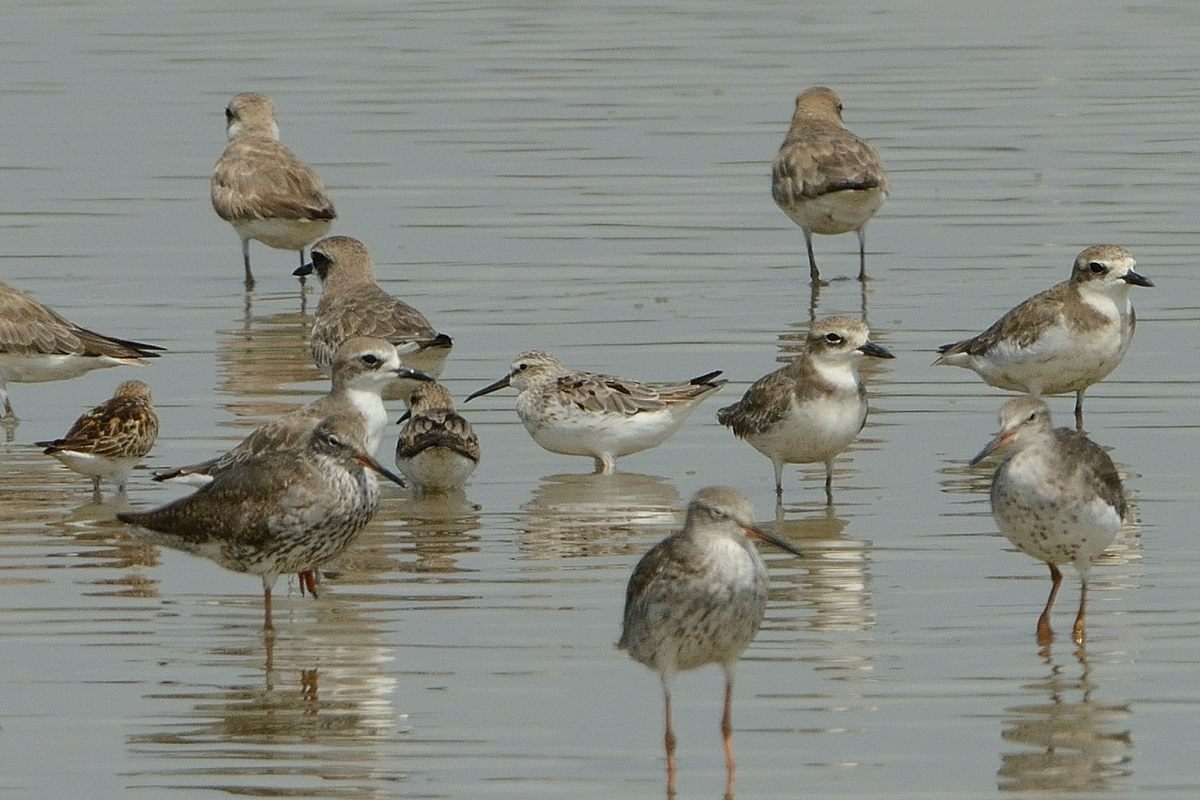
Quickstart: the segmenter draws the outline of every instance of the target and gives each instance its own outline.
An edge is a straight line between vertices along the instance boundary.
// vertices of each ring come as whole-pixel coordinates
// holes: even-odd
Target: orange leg
[[[1039,644],[1050,644],[1053,640],[1053,634],[1050,624],[1050,614],[1062,581],[1062,574],[1055,564],[1048,564],[1052,581],[1052,587],[1043,611],[1039,617],[1037,625],[1037,640]]]
[[[1086,612],[1086,605],[1088,586],[1087,574],[1081,574],[1081,587],[1080,602],[1076,618],[1073,627],[1073,639],[1076,644],[1080,646],[1084,645],[1086,638],[1085,630]]]
[[[297,575],[302,597],[306,591],[315,598],[318,598],[316,574],[315,570],[304,570]]]
[[[667,800],[673,800],[676,796],[676,777],[677,771],[676,748],[676,737],[673,730],[671,708],[671,697],[668,677],[664,674],[662,678],[665,706],[665,729],[664,742],[666,755],[667,775]]]
[[[734,787],[736,771],[736,763],[733,750],[732,705],[733,675],[732,669],[725,667],[725,683],[724,704],[721,727],[726,768],[726,776],[725,797],[731,800],[734,796]]]

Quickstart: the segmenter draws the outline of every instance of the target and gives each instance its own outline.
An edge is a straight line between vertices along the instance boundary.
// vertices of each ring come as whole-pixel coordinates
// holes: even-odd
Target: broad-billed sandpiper
[[[92,478],[95,500],[100,501],[100,481],[105,478],[117,484],[118,493],[124,493],[129,474],[139,461],[150,452],[158,436],[159,420],[153,408],[150,387],[141,381],[131,380],[120,384],[111,398],[79,417],[63,437],[50,441],[35,442],[47,455],[51,455],[73,471]]]
[[[465,402],[509,386],[518,389],[516,408],[518,415],[534,441],[550,452],[593,457],[599,473],[612,473],[617,458],[657,446],[677,431],[699,403],[725,385],[726,380],[716,380],[721,371],[707,373],[682,384],[653,384],[569,369],[557,358],[545,352],[529,351],[516,356],[508,375],[468,396]]]
[[[364,449],[364,427],[358,415],[329,416],[314,429],[304,450],[273,451],[233,466],[197,492],[151,511],[120,513],[117,519],[150,531],[143,536],[149,541],[211,559],[227,569],[261,576],[264,594],[264,629],[272,631],[271,592],[278,575],[314,569],[340,555],[376,512],[379,502],[379,487],[371,470],[404,487],[403,479],[379,465]]]
[[[813,252],[812,233],[831,235],[855,231],[858,237],[860,256],[859,280],[865,280],[865,226],[883,204],[888,192],[888,180],[878,154],[872,146],[846,129],[842,121],[842,100],[832,89],[818,85],[797,95],[790,129],[772,165],[772,193],[776,203],[804,232],[813,285],[823,285]]]
[[[755,527],[752,504],[736,489],[718,486],[701,489],[690,502],[684,528],[660,542],[640,559],[628,583],[619,648],[626,650],[632,658],[659,673],[664,694],[668,797],[675,796],[676,740],[672,726],[670,681],[675,673],[713,663],[721,664],[725,678],[723,713],[721,723],[726,765],[726,797],[733,797],[735,766],[732,739],[732,692],[736,662],[757,633],[763,619],[768,595],[768,573],[751,539],[766,541],[797,556],[802,554],[792,545]]]
[[[1000,411],[1000,429],[993,440],[970,462],[973,466],[994,452],[1007,450],[1011,453],[996,470],[990,492],[993,515],[1000,530],[1019,549],[1049,566],[1053,586],[1037,624],[1037,640],[1044,645],[1053,639],[1049,616],[1062,579],[1058,564],[1073,563],[1081,578],[1080,604],[1073,628],[1074,642],[1084,644],[1088,577],[1091,561],[1115,540],[1126,512],[1124,491],[1116,468],[1105,450],[1078,431],[1052,427],[1049,409],[1039,398],[1019,397],[1007,401]]]
[[[833,317],[814,322],[807,336],[804,350],[789,364],[759,379],[748,389],[739,402],[718,411],[718,421],[771,460],[774,466],[777,497],[782,498],[782,470],[785,463],[824,463],[826,468],[825,486],[827,502],[832,503],[832,476],[834,458],[851,444],[865,425],[868,412],[866,389],[859,375],[859,360],[865,356],[890,359],[894,357],[890,351],[870,340],[868,327],[857,319]]]
[[[436,331],[419,311],[389,294],[376,281],[373,261],[364,243],[350,237],[334,236],[318,241],[311,250],[312,261],[295,272],[301,275],[316,271],[324,288],[311,333],[311,348],[316,367],[328,372],[334,354],[340,343],[354,336],[371,336],[384,339],[396,346],[403,363],[437,378],[453,345],[451,337]],[[384,393],[385,399],[406,399],[411,386],[398,385],[393,392]]]
[[[940,347],[934,365],[951,365],[973,370],[991,386],[1038,396],[1074,392],[1076,396],[1075,416],[1077,428],[1082,429],[1082,401],[1087,387],[1105,378],[1120,363],[1133,338],[1137,319],[1129,296],[1130,286],[1154,286],[1150,280],[1133,270],[1136,262],[1128,249],[1115,245],[1095,245],[1078,253],[1069,279],[1020,303],[980,335]]]
[[[420,492],[445,492],[461,488],[477,467],[480,457],[479,441],[470,423],[456,411],[452,395],[442,384],[432,382],[419,385],[411,394],[409,411],[399,420],[404,423],[396,445],[395,464]]]
[[[234,227],[242,243],[246,289],[253,288],[255,282],[250,268],[249,243],[253,238],[272,248],[299,251],[300,264],[304,264],[304,247],[327,234],[337,212],[316,172],[279,142],[279,130],[270,98],[253,92],[233,96],[225,110],[228,144],[215,166],[210,183],[211,202],[216,213]]]
[[[370,337],[357,337],[342,343],[334,363],[331,392],[305,406],[258,427],[233,448],[220,456],[195,464],[156,472],[153,479],[202,486],[212,481],[216,475],[240,463],[268,452],[305,446],[313,430],[323,418],[336,414],[357,414],[363,422],[365,434],[365,450],[375,455],[389,419],[380,394],[393,381],[431,382],[432,378],[419,371],[401,366],[394,347],[384,340]]]
[[[126,365],[144,365],[147,358],[156,358],[163,347],[106,336],[81,327],[65,319],[24,292],[0,281],[0,399],[3,403],[4,419],[16,419],[7,391],[7,382],[38,382],[62,380],[77,377],[91,370]]]

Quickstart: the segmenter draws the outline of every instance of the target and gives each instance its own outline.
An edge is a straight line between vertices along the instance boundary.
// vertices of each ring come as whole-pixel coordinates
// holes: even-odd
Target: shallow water
[[[766,525],[774,507],[770,463],[716,425],[713,413],[794,348],[813,314],[862,313],[897,358],[871,370],[873,415],[858,445],[837,464],[834,508],[824,508],[820,470],[789,468],[780,529],[807,557],[767,552],[773,587],[766,625],[740,664],[735,711],[740,797],[1196,796],[1193,735],[1200,697],[1194,459],[1198,438],[1196,159],[1195,6],[1091,3],[1086,14],[1028,4],[905,3],[893,10],[822,4],[668,2],[652,11],[613,3],[570,11],[505,0],[494,4],[422,3],[395,10],[284,3],[112,13],[74,4],[26,4],[5,13],[0,96],[9,132],[0,151],[0,276],[92,328],[167,346],[171,354],[137,375],[153,384],[163,431],[146,469],[195,460],[228,446],[253,425],[324,391],[307,355],[293,254],[252,246],[259,291],[244,296],[237,238],[209,209],[206,178],[223,144],[222,107],[233,92],[252,89],[274,96],[285,141],[320,170],[341,213],[335,230],[369,243],[384,283],[457,339],[443,378],[459,398],[501,375],[516,351],[544,347],[579,367],[666,380],[724,368],[732,383],[664,447],[622,461],[622,474],[589,477],[590,462],[541,452],[525,435],[504,392],[468,405],[485,457],[464,498],[416,501],[396,492],[314,601],[278,587],[276,643],[264,646],[257,580],[133,541],[79,480],[30,445],[57,435],[133,370],[98,372],[68,383],[10,386],[22,423],[0,450],[0,794],[17,796],[654,797],[663,791],[658,680],[615,650],[625,580],[640,554],[678,523],[677,510],[699,486],[727,481],[750,493]],[[997,535],[987,507],[987,473],[965,467],[993,428],[1002,396],[964,371],[928,367],[935,346],[980,329],[1018,300],[1064,277],[1076,251],[1099,240],[1127,244],[1158,288],[1135,291],[1140,326],[1127,362],[1087,397],[1087,427],[1121,465],[1137,519],[1093,572],[1088,648],[1035,645],[1033,625],[1049,584],[1043,570]],[[877,144],[892,174],[892,196],[868,231],[870,284],[842,279],[811,297],[800,232],[772,204],[768,172],[798,90],[817,81],[840,89],[849,127]],[[719,670],[680,676],[675,693],[681,796],[716,796],[722,785]],[[817,238],[817,257],[829,278],[855,274],[856,240],[846,236]],[[151,483],[137,471],[126,502],[144,508],[180,493]],[[1078,586],[1069,572],[1054,621],[1066,633]],[[1072,401],[1060,398],[1052,409],[1066,422]]]

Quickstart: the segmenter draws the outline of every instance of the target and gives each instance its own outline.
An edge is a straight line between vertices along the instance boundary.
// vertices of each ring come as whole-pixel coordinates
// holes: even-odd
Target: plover
[[[726,380],[716,380],[721,371],[707,373],[682,384],[652,384],[569,369],[557,358],[545,352],[529,351],[516,356],[508,375],[468,396],[465,402],[509,386],[518,389],[516,411],[528,432],[539,445],[550,452],[593,457],[599,473],[612,473],[617,458],[657,446],[677,431],[699,403],[725,385]]]
[[[1017,548],[1048,565],[1053,585],[1037,624],[1037,639],[1044,644],[1053,639],[1049,616],[1062,579],[1058,564],[1073,563],[1081,578],[1080,604],[1073,628],[1074,642],[1084,644],[1088,577],[1091,561],[1115,540],[1126,512],[1124,492],[1118,472],[1108,454],[1079,431],[1052,427],[1050,411],[1040,398],[1020,397],[1007,401],[1000,411],[1000,429],[993,440],[971,461],[972,467],[997,450],[1011,452],[994,473],[990,494],[993,515],[1000,530]]]
[[[888,192],[888,180],[876,149],[846,129],[842,121],[842,100],[832,89],[818,85],[797,95],[791,125],[772,166],[772,193],[777,206],[803,230],[813,285],[822,285],[812,246],[812,233],[827,235],[856,231],[860,252],[860,280],[865,280],[865,226],[883,204]]]
[[[36,446],[44,448],[44,453],[53,456],[71,470],[92,478],[94,497],[99,503],[101,479],[106,479],[115,483],[119,493],[124,493],[129,474],[139,461],[150,452],[158,436],[159,422],[152,404],[150,387],[141,381],[131,380],[120,384],[111,398],[79,417],[63,437],[49,441],[34,442]]]
[[[794,555],[802,555],[793,545],[755,527],[751,503],[736,489],[717,486],[700,490],[689,504],[684,529],[661,541],[639,560],[626,589],[622,634],[618,645],[634,659],[659,673],[664,694],[668,797],[675,797],[676,740],[672,725],[670,681],[675,673],[714,663],[721,665],[725,678],[723,713],[721,723],[726,765],[726,797],[733,797],[735,762],[732,743],[731,703],[736,662],[757,633],[763,619],[768,595],[768,573],[751,539],[766,541]]]
[[[233,226],[241,240],[247,290],[253,287],[255,282],[250,268],[249,241],[257,240],[272,248],[299,251],[301,264],[305,264],[303,248],[327,234],[337,213],[318,175],[279,141],[279,130],[270,98],[253,92],[233,96],[225,110],[228,144],[215,166],[210,183],[211,204],[218,215]]]
[[[355,337],[344,342],[338,350],[334,363],[331,392],[303,407],[258,427],[233,448],[220,456],[195,464],[156,472],[153,479],[157,481],[171,481],[201,486],[211,482],[216,475],[270,451],[298,448],[305,446],[313,430],[324,418],[334,414],[357,414],[364,424],[364,447],[372,456],[378,449],[388,418],[380,393],[394,381],[431,382],[432,378],[419,371],[401,366],[394,347],[384,340],[371,337]]]
[[[395,465],[419,491],[433,493],[451,491],[462,487],[478,465],[480,454],[479,441],[470,423],[455,411],[452,395],[442,384],[431,382],[417,386],[409,398],[409,409],[400,420],[403,424],[396,446]]]
[[[865,356],[889,359],[895,357],[886,348],[870,340],[868,327],[857,319],[833,317],[814,322],[806,338],[804,350],[789,364],[761,378],[749,387],[740,401],[717,411],[718,421],[771,460],[774,466],[776,495],[782,499],[782,469],[786,463],[824,463],[826,468],[825,486],[827,502],[832,503],[832,476],[834,458],[851,444],[865,425],[868,412],[866,389],[859,375],[859,360]]]
[[[62,380],[77,377],[91,370],[126,365],[145,365],[144,359],[156,358],[163,347],[102,335],[67,320],[22,291],[0,282],[0,398],[3,402],[4,419],[15,419],[6,384],[10,382],[38,382]]]
[[[364,429],[359,415],[337,415],[326,418],[312,432],[305,449],[273,451],[233,466],[197,492],[151,511],[119,513],[118,520],[149,531],[140,535],[152,542],[208,558],[228,569],[261,576],[264,595],[264,629],[273,630],[271,592],[278,575],[313,569],[341,554],[373,516],[379,505],[379,489],[373,471],[403,486],[403,479],[378,464],[364,449]]]
[[[1076,258],[1069,279],[1020,303],[978,336],[942,346],[933,365],[951,365],[973,370],[991,386],[1038,396],[1072,392],[1076,393],[1075,419],[1081,430],[1083,394],[1089,386],[1104,379],[1119,364],[1130,345],[1136,325],[1136,316],[1129,298],[1130,286],[1154,286],[1150,280],[1133,270],[1136,262],[1128,249],[1115,245],[1095,245],[1082,250]]]
[[[385,339],[395,345],[403,363],[436,377],[440,375],[445,360],[453,345],[451,337],[437,332],[423,315],[413,307],[393,297],[376,283],[373,261],[366,247],[358,240],[343,236],[333,236],[317,242],[311,250],[312,262],[295,271],[303,276],[315,270],[324,288],[311,333],[311,347],[314,361],[319,369],[327,372],[338,344],[353,336],[372,336]],[[385,394],[385,399],[405,399],[412,386],[400,386]]]

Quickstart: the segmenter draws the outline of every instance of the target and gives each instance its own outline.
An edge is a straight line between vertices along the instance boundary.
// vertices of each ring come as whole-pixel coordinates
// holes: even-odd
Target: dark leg
[[[264,633],[268,636],[274,636],[274,629],[272,617],[272,585],[275,579],[273,576],[268,579],[268,575],[263,577],[264,601]]]
[[[1053,634],[1050,624],[1050,614],[1062,581],[1062,574],[1055,564],[1048,564],[1052,581],[1052,587],[1043,611],[1039,617],[1037,625],[1037,640],[1039,644],[1050,644],[1053,640]]]
[[[92,477],[93,485],[93,502],[98,504],[102,502],[101,481],[100,477]]]
[[[16,422],[17,420],[11,404],[8,392],[4,382],[0,382],[0,398],[3,402],[4,415],[2,419],[8,422]]]
[[[773,465],[775,477],[776,498],[781,502],[783,497],[782,480],[783,461],[774,461]]]
[[[865,225],[856,231],[859,243],[860,265],[860,272],[858,277],[860,281],[864,281],[868,280],[865,270]]]
[[[732,733],[732,701],[733,675],[731,667],[725,666],[725,681],[724,704],[721,725],[726,771],[725,797],[732,800],[734,793],[734,789],[736,770],[736,763],[734,755]]]
[[[256,284],[251,271],[249,249],[249,239],[242,240],[242,246],[244,266],[244,279],[245,289],[248,291],[253,289]]]
[[[810,265],[810,277],[813,285],[818,286],[828,285],[827,283],[821,280],[816,262],[812,244],[812,234],[808,229],[802,229],[805,237],[807,253]]]
[[[665,711],[665,729],[664,742],[666,754],[667,770],[667,798],[671,800],[676,797],[676,774],[677,770],[676,751],[676,738],[673,730],[671,708],[671,697],[668,677],[664,673],[661,677],[664,695]]]
[[[1081,572],[1081,587],[1080,602],[1076,618],[1073,627],[1073,640],[1077,645],[1082,646],[1085,644],[1086,636],[1085,632],[1086,614],[1086,606],[1088,586],[1088,577],[1086,572]]]
[[[1076,395],[1075,418],[1077,431],[1083,432],[1083,398],[1085,389],[1077,391]]]
[[[833,465],[833,459],[825,462],[826,470],[825,490],[827,501],[827,505],[832,506],[833,502],[832,489]]]

